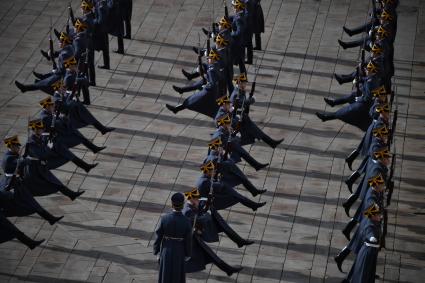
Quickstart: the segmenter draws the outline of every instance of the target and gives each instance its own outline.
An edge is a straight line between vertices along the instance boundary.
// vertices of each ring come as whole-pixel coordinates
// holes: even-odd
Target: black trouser
[[[117,38],[117,44],[118,46],[117,53],[119,53],[123,54],[124,52],[124,48],[123,35],[121,34],[122,35],[118,35]]]
[[[110,63],[109,48],[109,40],[108,33],[104,33],[103,39],[104,41],[103,48],[101,49],[103,58],[104,67],[107,69],[111,68],[110,67]]]
[[[96,84],[96,79],[94,62],[95,58],[94,52],[94,48],[89,48],[88,51],[88,61],[87,72],[90,84]]]
[[[124,21],[124,36],[129,39],[131,38],[131,19],[129,18],[125,18]]]
[[[261,33],[256,33],[254,34],[255,40],[255,49],[260,50],[262,49],[261,38]]]
[[[350,36],[359,34],[363,32],[367,32],[366,33],[371,29],[372,25],[372,21],[370,19],[370,21],[360,26],[350,29],[351,28],[346,28],[349,32],[349,34]]]

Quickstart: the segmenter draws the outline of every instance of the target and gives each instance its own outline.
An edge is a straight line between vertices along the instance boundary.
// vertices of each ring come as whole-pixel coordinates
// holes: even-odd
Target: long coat
[[[27,158],[25,164],[24,169],[23,180],[24,184],[34,196],[43,196],[55,193],[64,185],[51,173],[47,164],[52,163],[55,165],[62,163],[62,165],[68,161],[47,147],[39,137],[32,135],[28,140],[26,147],[26,152],[27,156],[32,158]]]
[[[174,211],[162,217],[158,228],[156,231],[156,239],[154,243],[154,254],[160,256],[159,265],[159,276],[158,283],[185,283],[185,258],[186,258],[191,256],[191,248],[192,228],[190,224],[190,220],[184,216],[181,212]]]

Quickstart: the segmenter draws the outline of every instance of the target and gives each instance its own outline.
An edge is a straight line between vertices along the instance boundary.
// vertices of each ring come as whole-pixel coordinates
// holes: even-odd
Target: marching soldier
[[[159,264],[159,283],[185,283],[185,262],[190,258],[192,251],[192,227],[189,219],[182,214],[182,210],[184,205],[184,195],[181,193],[176,193],[172,195],[171,199],[173,211],[162,217],[159,225],[156,231],[156,238],[153,249],[153,253],[158,256]]]
[[[19,162],[25,162],[25,160],[20,160],[21,145],[17,136],[15,135],[4,139],[4,143],[8,149],[4,155],[2,162],[2,168],[5,174],[0,180],[0,207],[3,211],[3,213],[6,217],[27,216],[36,213],[53,225],[64,217],[55,217],[47,211],[37,202],[29,191],[24,185],[18,168],[23,166]]]

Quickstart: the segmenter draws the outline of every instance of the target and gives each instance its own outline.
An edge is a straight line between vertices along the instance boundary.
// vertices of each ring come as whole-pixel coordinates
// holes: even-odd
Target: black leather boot
[[[342,232],[348,241],[350,241],[350,234],[354,227],[355,227],[357,223],[358,222],[354,220],[354,218],[353,217],[350,221],[342,231]]]
[[[351,194],[353,192],[352,189],[352,187],[354,183],[357,179],[359,176],[360,178],[360,173],[357,171],[356,171],[352,173],[349,178],[345,180],[345,182]]]
[[[352,170],[352,164],[357,157],[358,157],[359,153],[359,152],[356,148],[354,151],[350,153],[350,154],[345,160],[350,170]]]
[[[176,106],[172,106],[168,104],[166,104],[167,109],[168,109],[174,113],[175,114],[176,114],[180,111],[185,109],[186,107],[185,108],[184,104],[180,104]]]
[[[351,194],[350,196],[343,204],[344,209],[347,216],[350,217],[349,210],[350,212],[350,209],[355,202],[358,198],[359,197],[355,194]]]
[[[30,238],[22,232],[18,230],[16,233],[16,238],[25,245],[32,250],[34,249],[45,241],[45,239],[39,240],[37,241]]]
[[[336,106],[335,105],[334,99],[329,99],[331,98],[324,97],[324,99],[325,103],[332,107]]]
[[[87,163],[83,160],[77,157],[72,160],[71,161],[77,166],[81,168],[88,173],[91,169],[95,168],[98,164],[99,163],[89,164]]]
[[[73,201],[74,200],[78,197],[82,195],[85,191],[84,190],[76,192],[75,192],[64,186],[59,189],[59,190],[62,194],[68,197]]]
[[[190,73],[186,71],[183,68],[182,71],[183,75],[188,79],[186,80],[191,80],[199,76],[200,75],[199,72]]]
[[[344,247],[340,252],[339,254],[334,257],[335,262],[337,263],[337,268],[338,266],[339,271],[343,273],[342,266],[343,262],[348,255],[350,254],[351,250],[350,250],[346,247]]]

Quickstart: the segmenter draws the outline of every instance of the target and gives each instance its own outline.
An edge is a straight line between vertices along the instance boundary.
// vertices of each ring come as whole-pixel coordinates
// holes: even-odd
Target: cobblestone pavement
[[[168,211],[171,192],[189,190],[199,175],[199,165],[206,153],[206,143],[213,128],[212,121],[187,110],[175,115],[165,109],[165,103],[176,103],[184,99],[172,90],[171,84],[184,84],[180,69],[193,67],[196,57],[190,47],[196,44],[201,26],[209,26],[212,18],[222,14],[221,0],[135,0],[133,15],[133,40],[125,42],[126,55],[111,54],[111,70],[97,70],[98,86],[91,88],[93,104],[90,108],[101,121],[118,128],[115,132],[103,136],[91,128],[83,128],[83,133],[94,140],[95,144],[109,147],[103,152],[95,155],[81,148],[72,150],[87,161],[101,162],[99,166],[87,174],[70,163],[54,173],[71,188],[87,190],[79,200],[72,202],[60,195],[39,198],[40,202],[55,214],[66,216],[58,225],[50,226],[37,216],[14,219],[17,225],[32,237],[48,239],[40,248],[30,251],[16,241],[0,245],[0,282],[156,282],[157,264],[152,252],[153,233],[161,214]],[[243,169],[256,186],[269,190],[260,199],[268,203],[256,213],[238,205],[222,213],[239,233],[256,241],[254,245],[239,250],[226,236],[214,247],[220,256],[232,264],[241,264],[244,268],[240,274],[229,277],[216,268],[209,266],[205,272],[189,275],[189,282],[339,282],[343,276],[336,267],[332,257],[347,243],[340,231],[348,220],[340,204],[350,194],[342,180],[350,173],[343,159],[358,143],[361,137],[359,130],[337,121],[322,123],[314,116],[314,111],[325,109],[324,96],[339,96],[350,92],[350,85],[339,86],[332,76],[334,72],[350,72],[360,56],[357,50],[340,50],[336,41],[343,36],[342,25],[353,26],[364,23],[370,0],[262,0],[266,20],[266,33],[262,36],[266,52],[256,52],[255,60],[260,69],[257,81],[256,103],[252,108],[252,118],[273,137],[285,137],[285,142],[274,151],[260,142],[248,149],[259,161],[272,163],[268,170],[257,172],[243,164]],[[380,252],[378,273],[385,282],[423,282],[421,274],[425,267],[425,128],[424,124],[425,94],[425,0],[402,0],[399,9],[398,31],[395,49],[397,100],[400,114],[396,136],[397,158],[396,188],[393,202],[389,210],[390,222],[387,249]],[[28,115],[36,116],[39,109],[37,101],[45,96],[39,92],[21,94],[13,84],[15,79],[28,82],[33,80],[32,71],[48,71],[50,66],[40,55],[39,48],[47,48],[50,17],[54,27],[64,27],[67,0],[0,1],[0,136],[18,132],[25,141]],[[347,270],[352,261],[351,256],[343,266]],[[111,37],[111,49],[116,48],[116,39]],[[78,1],[73,0],[72,5],[77,9]],[[254,70],[250,67],[250,79]]]

